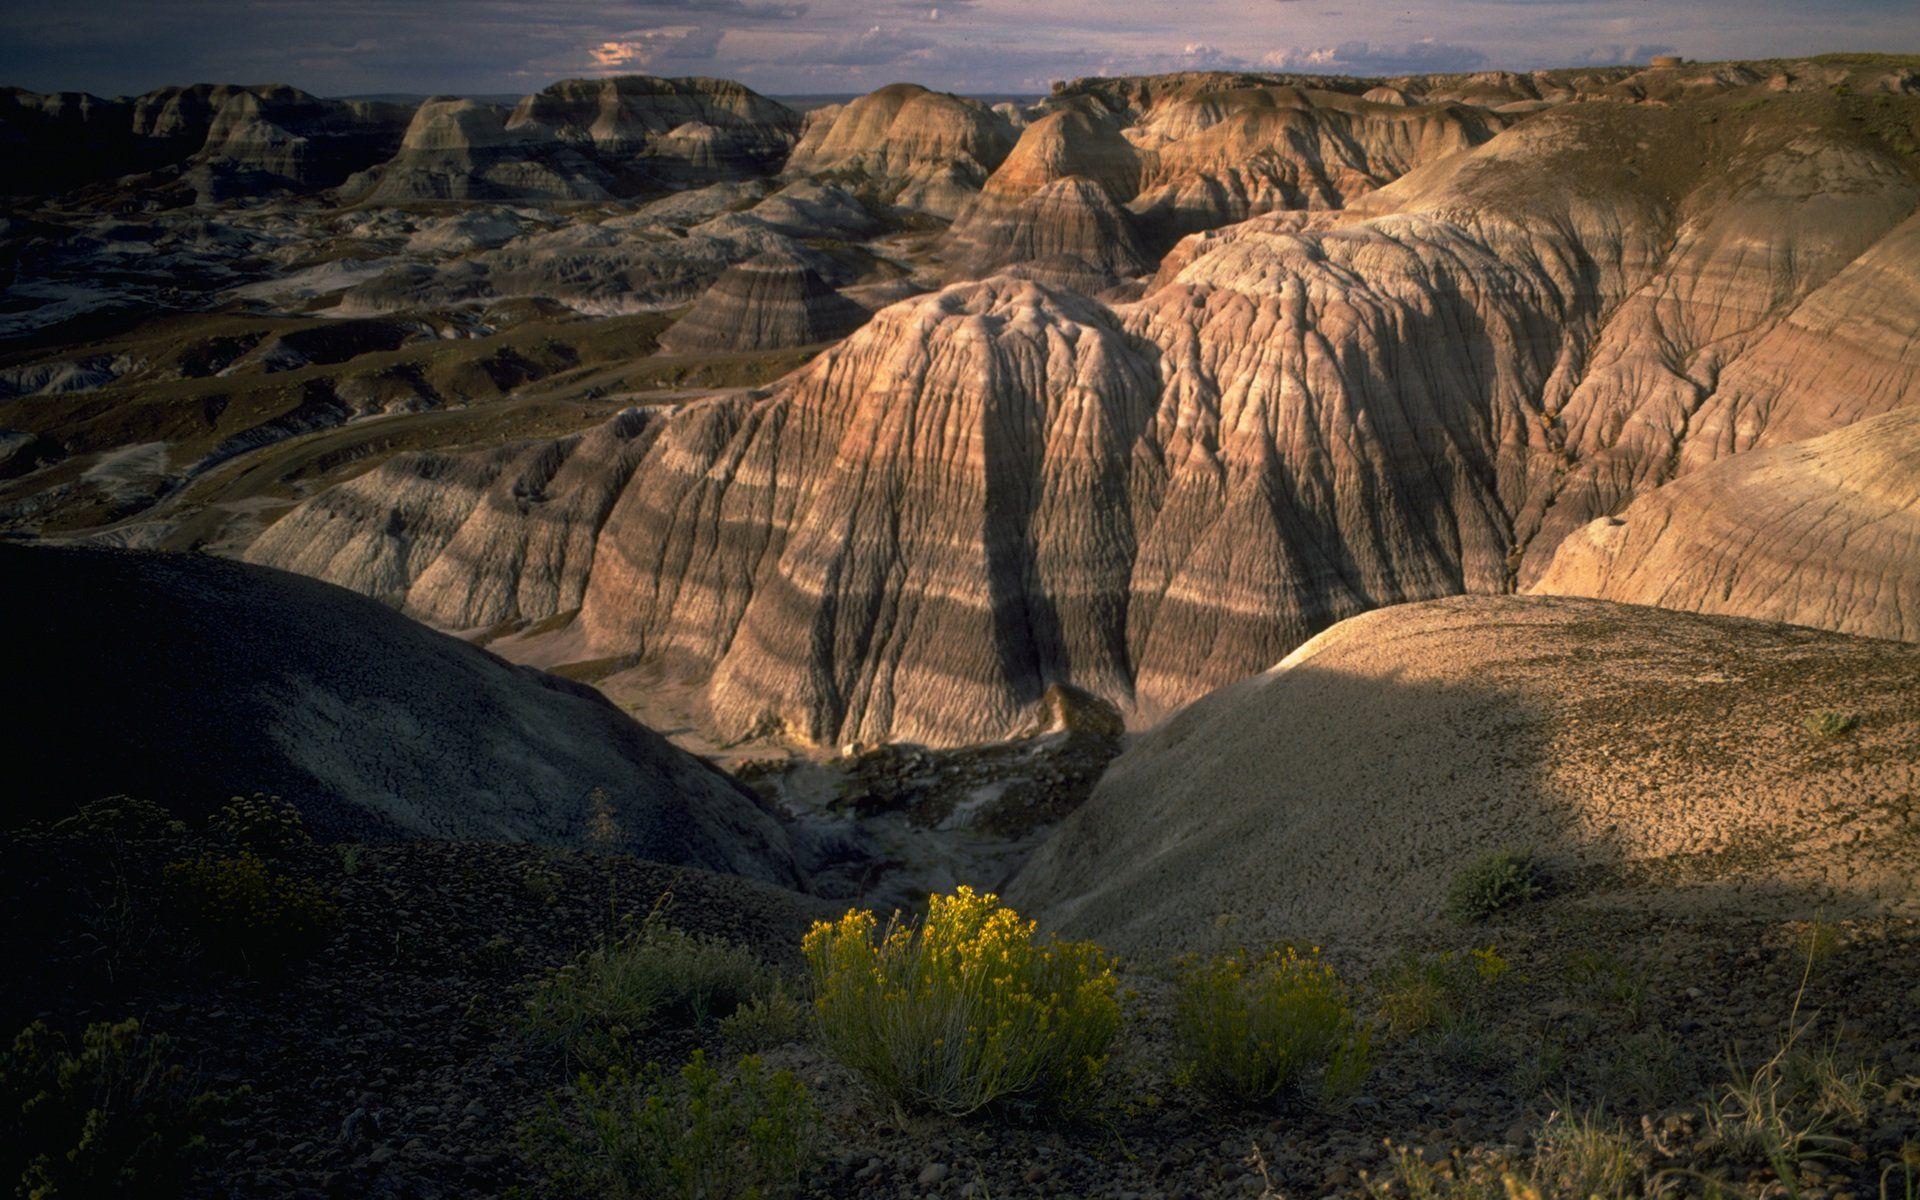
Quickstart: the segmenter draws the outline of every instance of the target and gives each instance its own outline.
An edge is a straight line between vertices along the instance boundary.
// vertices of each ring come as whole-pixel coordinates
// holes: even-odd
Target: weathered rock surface
[[[949,218],[956,216],[1006,156],[1013,143],[1012,128],[1004,117],[977,101],[908,84],[894,84],[813,116],[786,166],[789,173],[846,174],[873,184],[891,203]]]
[[[862,306],[840,295],[806,262],[794,255],[775,252],[756,257],[726,270],[683,317],[659,339],[661,350],[674,354],[765,350],[812,345],[838,340],[863,324],[870,314]]]
[[[1917,769],[1910,751],[1920,733],[1919,648],[1810,630],[1585,601],[1503,597],[1451,599],[1381,610],[1334,626],[1267,672],[1214,693],[1135,742],[1110,767],[1091,799],[1057,829],[1008,887],[1009,901],[1061,929],[1142,957],[1278,940],[1391,945],[1438,919],[1452,875],[1480,855],[1504,847],[1537,855],[1563,904],[1834,919],[1915,909],[1913,815],[1886,799],[1912,793]],[[1810,731],[1803,722],[1823,709],[1858,717],[1843,745]]]
[[[1817,438],[1740,455],[1698,471],[1640,497],[1617,516],[1602,517],[1565,539],[1532,591],[1778,620],[1868,636],[1920,642],[1920,408],[1909,407]]]
[[[266,789],[296,803],[321,835],[358,838],[404,836],[541,842],[617,849],[658,860],[793,882],[792,858],[779,823],[732,781],[627,718],[588,688],[504,663],[488,653],[412,623],[368,599],[317,581],[212,558],[87,549],[0,547],[11,586],[0,603],[23,636],[8,651],[9,677],[35,698],[0,734],[10,761],[38,765],[13,814],[20,821],[54,814],[103,795],[130,791],[190,814],[206,813],[233,793]]]

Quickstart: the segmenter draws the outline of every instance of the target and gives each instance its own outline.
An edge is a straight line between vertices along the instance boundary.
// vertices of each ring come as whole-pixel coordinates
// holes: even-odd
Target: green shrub
[[[337,919],[337,909],[317,884],[303,878],[274,871],[258,854],[243,850],[231,856],[208,853],[164,867],[162,885],[207,952],[216,959],[258,970],[289,963],[311,953],[326,939]]]
[[[257,792],[247,797],[234,797],[211,818],[210,829],[215,835],[236,848],[267,858],[276,858],[302,852],[311,847],[312,840],[296,807],[277,796]]]
[[[1291,948],[1258,957],[1246,951],[1204,959],[1188,959],[1180,965],[1174,1031],[1184,1070],[1201,1090],[1232,1103],[1259,1105],[1289,1090],[1337,1100],[1354,1092],[1372,1065],[1367,1031],[1356,1019],[1346,988],[1317,954],[1302,955]]]
[[[636,1075],[616,1067],[601,1077],[583,1076],[568,1094],[549,1097],[547,1113],[528,1129],[528,1156],[543,1172],[554,1195],[620,1200],[769,1200],[794,1194],[817,1145],[815,1110],[804,1088],[789,1071],[768,1072],[757,1057],[743,1057],[729,1077],[718,1073],[698,1050],[676,1077],[652,1063]]]
[[[1445,905],[1447,915],[1463,923],[1475,922],[1536,897],[1544,890],[1544,877],[1533,856],[1508,850],[1500,850],[1483,855],[1456,873],[1447,890]]]
[[[630,934],[599,946],[557,971],[538,988],[528,1003],[527,1028],[537,1042],[560,1049],[572,1063],[603,1067],[632,1061],[631,1039],[655,1028],[684,1027],[702,1028],[729,1015],[746,1002],[777,987],[779,975],[745,947],[694,936],[663,924],[656,913]]]
[[[1807,717],[1804,724],[1809,733],[1818,738],[1831,740],[1842,737],[1856,730],[1860,723],[1860,718],[1854,714],[1846,714],[1829,710],[1823,710]]]
[[[171,1042],[163,1035],[143,1036],[136,1020],[96,1024],[85,1029],[78,1054],[38,1021],[24,1029],[0,1057],[0,1166],[16,1195],[41,1200],[100,1197],[166,1197],[180,1194],[195,1158],[204,1150],[204,1130],[235,1096],[198,1090],[172,1056]]]
[[[145,841],[183,833],[186,827],[165,809],[150,801],[125,795],[116,795],[84,803],[72,815],[53,824],[49,831],[56,836],[93,841]]]
[[[1110,959],[1094,944],[1043,939],[996,897],[963,887],[951,896],[931,896],[928,915],[918,928],[896,919],[881,937],[870,912],[852,911],[836,922],[816,922],[803,943],[813,976],[820,1032],[827,1049],[897,1106],[961,1116],[998,1103],[1064,1111],[1086,1102],[1094,1093],[1121,1020]]]
[[[738,1053],[754,1053],[802,1040],[809,1031],[812,1016],[809,1006],[781,987],[747,1001],[718,1023],[717,1030],[724,1045]]]

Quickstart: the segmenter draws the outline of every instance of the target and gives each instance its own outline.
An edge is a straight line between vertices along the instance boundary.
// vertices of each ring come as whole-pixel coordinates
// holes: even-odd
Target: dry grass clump
[[[774,1200],[795,1193],[818,1144],[815,1108],[803,1085],[789,1071],[768,1071],[758,1057],[745,1056],[727,1073],[714,1069],[699,1050],[679,1072],[671,1074],[655,1062],[636,1073],[617,1067],[599,1076],[583,1076],[569,1092],[550,1095],[546,1113],[526,1129],[527,1154],[546,1177],[547,1194],[608,1200]]]
[[[1334,1102],[1354,1093],[1372,1067],[1369,1031],[1357,1018],[1347,989],[1315,950],[1303,955],[1291,947],[1259,956],[1246,951],[1203,959],[1187,959],[1179,967],[1174,1032],[1184,1072],[1201,1091],[1235,1104],[1262,1104],[1285,1092],[1303,1093]]]
[[[1557,1111],[1541,1126],[1530,1155],[1485,1150],[1457,1155],[1433,1164],[1403,1147],[1392,1147],[1390,1170],[1383,1178],[1368,1180],[1368,1194],[1378,1200],[1552,1200],[1575,1197],[1585,1200],[1634,1200],[1659,1193],[1648,1187],[1644,1161],[1625,1128],[1596,1116]]]
[[[703,1028],[736,1012],[741,1006],[778,988],[779,974],[743,946],[691,935],[665,924],[658,908],[635,931],[594,948],[549,977],[530,998],[525,1027],[536,1042],[560,1049],[571,1063],[600,1067],[631,1063],[633,1039],[657,1028],[682,1027]]]
[[[812,970],[820,1032],[828,1050],[897,1106],[961,1117],[992,1105],[1020,1105],[1054,1111],[1076,1108],[1093,1094],[1121,1020],[1110,957],[1092,943],[1045,939],[994,896],[963,887],[951,896],[933,896],[924,922],[916,926],[895,919],[881,934],[871,913],[854,910],[835,922],[816,922],[802,944]]]

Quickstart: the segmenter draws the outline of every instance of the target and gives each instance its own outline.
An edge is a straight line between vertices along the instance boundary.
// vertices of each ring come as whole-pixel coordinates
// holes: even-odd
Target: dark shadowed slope
[[[50,816],[104,794],[132,792],[195,814],[238,792],[266,789],[297,803],[318,832],[335,836],[432,836],[603,846],[651,858],[791,883],[795,873],[780,824],[731,780],[632,721],[588,688],[510,664],[342,588],[273,570],[204,557],[90,549],[0,546],[0,617],[11,634],[6,671],[16,711],[0,728],[0,749],[19,783],[5,825]]]

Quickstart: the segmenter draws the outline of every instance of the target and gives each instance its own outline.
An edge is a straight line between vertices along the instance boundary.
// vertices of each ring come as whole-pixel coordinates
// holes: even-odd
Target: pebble
[[[946,1180],[951,1172],[948,1164],[936,1162],[926,1165],[919,1174],[918,1181],[921,1185],[936,1185]]]

